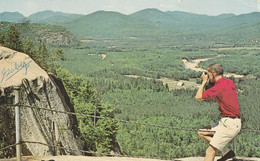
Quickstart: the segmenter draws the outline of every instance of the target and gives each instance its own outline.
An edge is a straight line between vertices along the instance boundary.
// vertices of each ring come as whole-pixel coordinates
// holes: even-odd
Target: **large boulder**
[[[56,76],[46,72],[31,59],[28,55],[0,46],[0,128],[0,137],[5,137],[4,141],[7,146],[15,143],[15,120],[14,107],[7,105],[14,104],[15,98],[14,87],[19,87],[20,103],[22,105],[55,110],[69,112],[74,112],[74,108],[69,99],[61,80]],[[22,141],[27,141],[31,142],[22,144],[22,151],[23,155],[51,155],[62,154],[79,155],[81,154],[80,149],[82,149],[82,143],[79,137],[79,132],[77,126],[76,116],[67,114],[20,106],[21,114],[21,135]],[[15,146],[6,151],[6,155],[15,155]]]

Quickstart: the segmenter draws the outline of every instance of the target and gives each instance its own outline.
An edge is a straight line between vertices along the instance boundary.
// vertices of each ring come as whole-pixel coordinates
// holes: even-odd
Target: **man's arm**
[[[204,90],[204,88],[207,82],[208,78],[208,77],[209,76],[205,75],[204,71],[202,75],[201,74],[202,83],[197,92],[196,95],[195,99],[198,101],[202,101],[203,99],[202,95]]]

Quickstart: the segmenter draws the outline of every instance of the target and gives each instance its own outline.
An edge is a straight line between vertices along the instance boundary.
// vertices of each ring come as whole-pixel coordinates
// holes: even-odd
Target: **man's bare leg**
[[[199,131],[198,134],[200,137],[208,142],[210,142],[214,134],[211,132],[207,132]]]
[[[214,161],[215,156],[218,151],[219,150],[214,147],[210,145],[207,149],[206,151],[206,155],[204,161]]]
[[[200,137],[208,142],[210,142],[214,134],[213,132],[207,132],[206,130],[210,130],[208,129],[199,129],[202,130],[198,132],[198,134]],[[229,152],[231,150],[227,147],[225,147],[225,149],[224,147],[222,151],[221,151],[223,156]],[[202,131],[205,130],[206,132]]]
[[[211,130],[211,126],[209,125],[205,127],[204,127],[200,129],[199,128],[198,134],[200,137],[208,142],[210,142],[214,134],[214,132],[209,131]]]

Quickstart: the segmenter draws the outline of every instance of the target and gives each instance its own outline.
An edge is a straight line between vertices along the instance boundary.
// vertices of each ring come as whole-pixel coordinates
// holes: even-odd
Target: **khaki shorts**
[[[208,131],[212,131],[212,134],[214,134],[212,139],[209,144],[221,151],[239,132],[241,129],[241,119],[237,118],[234,118],[222,117],[220,121],[211,125],[211,129],[206,130]],[[203,131],[203,129],[200,129],[200,131]]]

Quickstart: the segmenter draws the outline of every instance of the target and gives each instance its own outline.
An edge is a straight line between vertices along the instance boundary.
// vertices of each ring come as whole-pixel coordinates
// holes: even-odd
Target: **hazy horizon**
[[[26,17],[38,12],[49,10],[56,12],[61,12],[66,13],[87,15],[93,13],[97,11],[112,11],[117,12],[128,15],[139,11],[145,9],[149,8],[153,8],[158,9],[163,12],[168,11],[180,11],[198,14],[205,14],[211,16],[215,16],[223,14],[233,14],[237,15],[255,12],[260,12],[260,0],[200,0],[140,0],[123,0],[125,1],[117,0],[22,0],[0,0],[0,13],[7,12],[18,12],[22,14]]]
[[[48,9],[45,10],[37,11],[36,12],[31,14],[27,16],[18,11],[12,11],[14,12],[10,11],[12,12],[8,11],[0,12],[0,14],[3,13],[13,13],[17,12],[21,14],[25,17],[28,17],[34,14],[47,11],[57,12],[71,14],[87,15],[88,15],[93,13],[101,11],[110,12],[115,12],[123,14],[125,14],[118,11],[112,11],[98,10],[91,13],[86,14],[76,13],[70,13],[62,11],[55,11]],[[202,15],[213,16],[217,16],[227,14],[240,15],[253,13],[258,11],[255,11],[247,13],[236,14],[232,13],[224,13],[217,15],[211,15],[196,13],[189,12],[185,11],[180,11],[176,10],[171,12],[183,12],[194,14]],[[140,11],[147,9],[158,9],[156,8],[147,8],[139,10]],[[132,13],[126,14],[124,15],[130,15],[135,13],[139,11],[137,11]],[[168,11],[161,11],[164,12],[168,12]],[[170,12],[172,11],[169,11]]]

